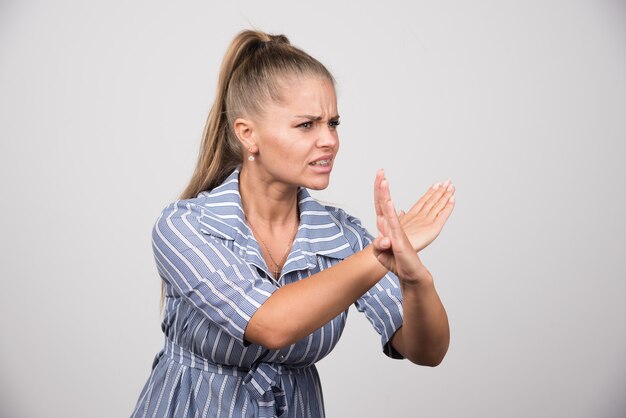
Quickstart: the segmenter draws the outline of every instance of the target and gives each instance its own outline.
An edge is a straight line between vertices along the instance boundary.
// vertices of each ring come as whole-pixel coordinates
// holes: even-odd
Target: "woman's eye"
[[[340,126],[340,121],[338,120],[333,120],[329,122],[329,126],[331,126],[332,128],[336,128],[339,124]]]
[[[304,128],[310,128],[312,126],[312,122],[308,121],[310,122],[305,122],[297,126]]]

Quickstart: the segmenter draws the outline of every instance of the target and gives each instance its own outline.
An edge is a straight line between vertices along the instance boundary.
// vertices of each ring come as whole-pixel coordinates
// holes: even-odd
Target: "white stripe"
[[[323,211],[314,211],[306,210],[301,212],[301,215],[318,216],[328,216],[329,214],[329,212]]]
[[[260,307],[260,303],[246,293],[240,288],[237,288],[240,293],[248,302],[252,304],[256,307]],[[240,270],[238,265],[233,265],[233,269],[237,275],[240,280],[248,280],[243,275]],[[261,288],[255,288],[257,293],[267,297],[270,297],[272,293],[265,290]],[[230,282],[230,280],[224,275],[223,279],[228,283],[233,283],[233,287],[235,285],[234,282]]]
[[[160,404],[166,388],[172,368],[174,364],[173,362],[170,362],[167,369],[165,379],[162,387],[153,413],[152,418],[155,418],[159,409]]]
[[[386,292],[391,300],[395,302],[396,306],[397,309],[400,314],[401,318],[403,318],[403,309],[402,302],[388,289],[387,288]]]
[[[228,418],[232,418],[235,411],[235,405],[237,397],[237,388],[239,388],[242,382],[242,378],[238,377],[233,389],[233,394],[230,405]]]
[[[392,278],[389,273],[385,275],[385,277],[390,284],[395,288],[398,288],[398,286],[394,280]]]
[[[380,296],[376,294],[375,296],[374,294],[374,299],[378,302],[383,309],[384,311],[387,315],[389,319],[391,325],[394,329],[398,329],[389,310],[382,302],[379,297]],[[384,328],[386,332],[387,331],[385,326]]]
[[[225,358],[230,358],[235,340],[231,338],[230,340],[226,351]]]
[[[303,237],[297,238],[297,241],[302,242],[316,243],[319,242],[326,242],[334,240],[340,237],[342,237],[343,234],[340,232],[336,234],[328,237],[311,238]]]
[[[211,359],[214,360],[216,359],[216,351],[219,345],[222,333],[222,329],[218,327],[217,337],[216,335],[215,341],[213,341],[213,346],[211,354]]]
[[[225,376],[223,378],[223,382],[220,388],[218,396],[218,408],[217,412],[216,417],[221,417],[221,411],[223,399],[223,395],[225,388],[226,383],[229,377]]]
[[[304,258],[304,256],[303,255],[299,255],[295,257],[293,257],[288,259],[283,266],[283,269],[285,269],[287,265],[291,263],[299,260]]]
[[[347,242],[342,245],[338,247],[336,247],[330,250],[322,250],[318,251],[318,254],[325,255],[331,254],[338,251],[345,249],[345,248],[349,247],[349,243]]]
[[[305,351],[300,360],[300,362],[304,362],[307,356],[310,351],[313,340],[316,333],[322,330],[317,330],[307,336],[307,346]]]
[[[172,400],[175,392],[179,389],[179,384],[175,384],[171,386],[170,396],[169,394],[169,396],[166,411],[169,411],[171,408]],[[182,380],[187,369],[186,367],[180,367],[178,373],[178,374],[175,380],[177,383],[181,381]]]
[[[297,396],[300,401],[300,406],[301,416],[305,416],[304,406],[304,402],[300,388],[298,388],[297,391]]]
[[[302,223],[298,230],[303,229],[307,229],[311,230],[316,229],[325,229],[332,228],[336,226],[336,224],[332,223],[328,223],[326,224],[303,224]]]
[[[253,380],[252,378],[251,382],[254,386],[256,390],[260,393],[264,393],[264,392],[261,387],[254,378]]]
[[[211,203],[205,203],[201,206],[208,207],[234,207],[239,208],[240,206],[235,202],[215,202]]]
[[[225,191],[215,192],[211,192],[209,196],[207,197],[212,198],[213,198],[230,194],[235,195],[239,195],[239,193],[235,190],[223,190]],[[224,183],[227,184],[232,183],[232,181],[228,182],[230,183]]]
[[[351,231],[354,235],[355,236],[358,243],[358,247],[356,247],[360,250],[364,249],[364,245],[363,240],[362,240],[360,235],[356,230],[356,229],[347,223],[345,224],[345,228]]]
[[[234,237],[232,237],[229,235],[217,229],[211,225],[206,223],[202,221],[200,221],[202,225],[216,233],[221,237],[222,236],[223,236],[229,239],[234,240]]]
[[[209,389],[207,397],[207,400],[204,409],[202,413],[202,417],[206,417],[208,412],[208,410],[212,400],[212,394],[213,390],[212,383],[214,379],[216,376],[216,374],[212,373],[208,383]],[[199,379],[200,382],[203,379]],[[196,400],[197,398],[197,393],[196,395]]]
[[[234,179],[226,181],[223,183],[217,186],[213,189],[211,190],[210,194],[212,194],[217,190],[224,188],[228,185],[235,183],[238,183],[238,179],[236,178],[234,178]]]
[[[377,311],[370,305],[366,298],[363,299],[364,304],[370,308],[370,310],[369,311],[365,310],[363,311],[374,327],[377,332],[381,335],[382,335],[384,331],[384,322],[380,316],[379,316]],[[378,322],[371,320],[373,319],[369,314],[370,312],[374,314],[379,321]],[[376,324],[380,324],[383,328],[383,329],[379,329]]]

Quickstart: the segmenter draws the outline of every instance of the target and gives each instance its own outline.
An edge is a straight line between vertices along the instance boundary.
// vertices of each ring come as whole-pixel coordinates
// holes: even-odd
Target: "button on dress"
[[[297,190],[300,222],[292,248],[278,280],[274,279],[262,256],[261,249],[245,221],[239,191],[239,165],[221,184],[210,191],[201,192],[194,198],[174,201],[163,210],[152,229],[153,249],[158,272],[164,283],[166,295],[162,325],[164,345],[154,359],[149,377],[141,392],[131,417],[259,417],[324,418],[324,404],[320,380],[314,364],[329,353],[340,339],[348,313],[348,309],[305,338],[281,350],[271,350],[244,340],[244,331],[252,315],[279,287],[300,280],[330,267],[370,244],[373,238],[357,219],[341,209],[319,203],[302,187]],[[391,358],[403,358],[388,342],[402,323],[402,296],[398,278],[390,271],[354,304],[364,314],[381,338],[384,353]]]

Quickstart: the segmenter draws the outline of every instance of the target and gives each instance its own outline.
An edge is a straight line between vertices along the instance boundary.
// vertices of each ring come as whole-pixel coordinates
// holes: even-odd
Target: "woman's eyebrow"
[[[318,121],[322,120],[322,116],[306,115],[295,115],[295,117],[299,118],[303,118],[310,119],[314,121]],[[336,115],[330,118],[331,119],[339,119],[340,115]]]

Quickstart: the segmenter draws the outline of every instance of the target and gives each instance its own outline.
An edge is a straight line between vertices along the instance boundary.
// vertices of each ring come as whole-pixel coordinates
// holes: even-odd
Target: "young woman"
[[[322,205],[310,196],[308,189],[326,189],[339,146],[337,127],[339,122],[333,77],[321,63],[290,43],[285,36],[245,30],[233,40],[221,67],[215,102],[208,117],[198,162],[192,180],[180,198],[165,208],[153,227],[153,247],[158,270],[163,282],[165,299],[163,324],[166,344],[153,361],[152,372],[140,395],[132,417],[324,417],[324,407],[319,378],[314,363],[329,353],[338,341],[351,303],[366,315],[382,339],[383,353],[392,358],[406,358],[416,364],[434,366],[441,362],[449,345],[449,329],[446,313],[435,290],[433,278],[416,254],[437,237],[452,211],[454,188],[449,181],[434,185],[405,213],[396,214],[382,169],[376,175],[373,189],[379,236],[374,239],[355,217],[336,207]]]

